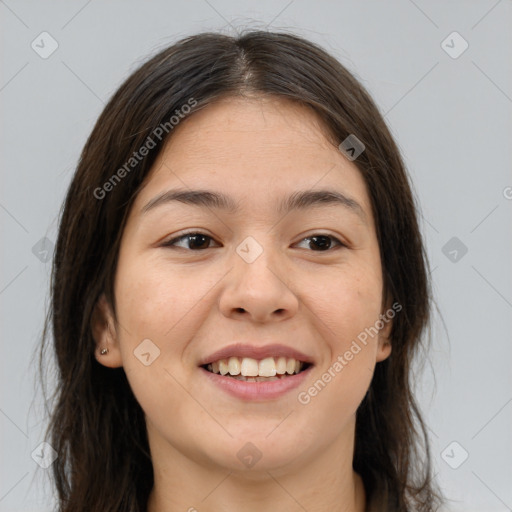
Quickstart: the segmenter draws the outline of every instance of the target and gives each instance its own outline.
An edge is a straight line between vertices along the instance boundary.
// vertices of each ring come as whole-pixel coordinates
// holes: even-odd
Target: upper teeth
[[[223,359],[213,362],[208,365],[208,369],[213,372],[223,375],[229,374],[234,376],[239,375],[250,377],[254,377],[258,376],[265,377],[271,377],[277,374],[288,374],[299,373],[302,368],[303,363],[292,358],[280,357],[268,357],[258,361],[256,359],[244,357],[245,358],[231,357],[228,359]]]

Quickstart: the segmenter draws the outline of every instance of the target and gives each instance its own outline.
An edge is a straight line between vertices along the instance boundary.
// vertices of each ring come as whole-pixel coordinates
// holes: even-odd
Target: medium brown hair
[[[316,112],[335,146],[354,134],[366,148],[353,162],[362,174],[370,197],[381,257],[385,298],[403,306],[394,319],[390,335],[392,354],[377,365],[370,387],[357,412],[353,467],[363,479],[370,510],[395,512],[436,510],[438,495],[433,484],[427,432],[411,390],[411,362],[421,344],[430,317],[431,295],[427,260],[417,220],[416,204],[402,158],[381,114],[366,90],[343,65],[317,45],[293,34],[250,30],[235,37],[214,33],[203,33],[184,38],[148,60],[127,78],[105,107],[85,145],[62,208],[51,277],[51,302],[44,328],[39,362],[41,374],[49,329],[53,329],[53,353],[57,366],[57,382],[46,437],[58,454],[51,471],[58,494],[60,512],[138,512],[146,510],[148,497],[153,485],[153,472],[143,411],[134,396],[122,368],[107,368],[95,361],[91,319],[97,300],[103,292],[115,314],[114,279],[121,237],[131,207],[166,140],[173,135],[168,120],[194,97],[197,110],[221,98],[250,94],[268,95],[297,102]],[[150,138],[156,144],[138,161],[129,161]],[[169,128],[161,139],[153,136],[162,123]],[[97,193],[109,181],[108,193]],[[111,181],[116,172],[122,181]]]

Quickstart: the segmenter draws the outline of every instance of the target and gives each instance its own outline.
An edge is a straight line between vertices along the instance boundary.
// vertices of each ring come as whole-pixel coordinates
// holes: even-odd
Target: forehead
[[[158,193],[172,188],[211,189],[222,191],[245,204],[254,213],[261,208],[271,208],[282,197],[296,190],[334,188],[357,200],[371,218],[369,201],[364,180],[358,168],[344,156],[330,140],[325,126],[313,111],[292,101],[271,97],[250,98],[225,98],[207,106],[181,121],[173,130],[169,139],[156,160],[136,203],[140,207]]]
[[[249,98],[230,97],[219,100],[185,118],[173,131],[165,149],[172,152],[181,144],[193,145],[199,150],[188,156],[190,159],[201,158],[205,151],[216,154],[219,159],[230,158],[235,154],[246,153],[252,148],[251,157],[264,148],[266,156],[270,156],[275,148],[281,149],[303,147],[304,151],[334,148],[329,142],[326,128],[316,113],[310,109],[290,100],[273,97],[258,96]]]

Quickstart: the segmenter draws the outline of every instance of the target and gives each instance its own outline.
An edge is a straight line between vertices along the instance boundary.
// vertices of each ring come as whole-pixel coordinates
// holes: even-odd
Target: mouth
[[[293,358],[281,356],[258,359],[247,357],[242,357],[230,356],[232,357],[219,359],[206,364],[201,365],[201,368],[211,373],[240,381],[249,382],[271,382],[286,379],[299,374],[309,369],[313,365],[309,362],[303,361]]]
[[[198,365],[202,374],[213,387],[239,400],[257,402],[266,402],[270,400],[277,400],[289,395],[292,391],[306,382],[316,362],[312,357],[292,347],[281,344],[276,344],[261,346],[238,343],[222,348],[198,361]]]

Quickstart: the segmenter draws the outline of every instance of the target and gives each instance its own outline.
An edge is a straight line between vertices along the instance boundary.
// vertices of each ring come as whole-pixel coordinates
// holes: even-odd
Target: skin
[[[364,180],[356,166],[328,141],[316,114],[287,100],[255,97],[222,100],[193,114],[178,125],[151,170],[145,187],[136,198],[123,234],[115,280],[117,324],[103,296],[99,300],[92,324],[98,362],[110,368],[123,366],[132,389],[145,414],[156,482],[147,505],[150,512],[262,511],[362,512],[366,504],[362,479],[352,469],[356,411],[370,384],[375,365],[390,355],[390,320],[307,405],[299,403],[296,396],[318,380],[365,328],[373,326],[390,305],[384,304],[380,254],[369,198]],[[277,399],[255,402],[239,400],[210,384],[198,368],[200,358],[237,341],[264,346],[274,342],[292,346],[313,357],[316,362],[306,384]],[[140,209],[160,193],[177,187],[221,191],[240,203],[237,214],[175,202],[159,206],[141,216]],[[273,210],[279,199],[295,191],[332,188],[356,200],[364,210],[365,220],[344,206],[319,206],[279,215]],[[264,251],[253,263],[246,262],[235,250],[247,236],[253,237]],[[147,367],[133,353],[143,339],[150,339],[161,352]],[[262,457],[253,467],[247,468],[236,455],[248,441],[257,447]],[[174,248],[161,245],[186,231],[198,231],[212,238],[197,242],[185,237]],[[318,234],[334,237],[326,250],[306,238]],[[98,353],[106,346],[110,350],[105,356]]]

